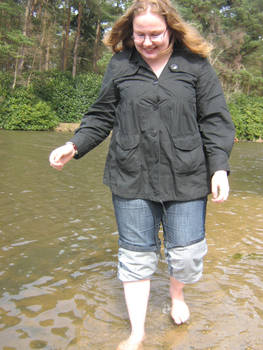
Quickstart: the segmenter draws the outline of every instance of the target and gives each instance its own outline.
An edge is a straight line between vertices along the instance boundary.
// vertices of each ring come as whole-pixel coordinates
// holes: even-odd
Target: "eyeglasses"
[[[145,41],[146,37],[148,37],[150,41],[154,43],[161,42],[164,38],[165,35],[167,31],[167,27],[166,30],[163,32],[159,34],[154,35],[156,34],[149,35],[133,33],[133,35],[132,37],[135,42],[141,43]]]

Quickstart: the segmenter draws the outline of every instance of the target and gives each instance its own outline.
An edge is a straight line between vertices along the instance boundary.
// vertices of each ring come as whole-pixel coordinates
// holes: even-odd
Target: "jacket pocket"
[[[138,172],[140,166],[139,153],[139,144],[140,138],[139,134],[131,135],[118,133],[116,136],[116,161],[117,165],[122,172],[130,175],[134,174]]]
[[[196,172],[200,166],[204,166],[205,162],[205,157],[202,142],[200,135],[187,135],[183,137],[173,137],[174,153],[173,157],[174,161],[174,168],[175,172],[183,174],[190,174]]]

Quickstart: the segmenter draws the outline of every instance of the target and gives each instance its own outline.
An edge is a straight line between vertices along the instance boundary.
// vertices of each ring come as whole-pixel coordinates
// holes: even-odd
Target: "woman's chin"
[[[158,56],[158,52],[155,50],[143,50],[141,53],[144,58],[153,60],[157,58]]]

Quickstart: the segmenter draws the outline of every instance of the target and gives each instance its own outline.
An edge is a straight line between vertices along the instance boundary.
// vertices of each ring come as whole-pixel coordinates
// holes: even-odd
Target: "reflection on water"
[[[118,342],[128,335],[129,325],[120,282],[116,279],[117,235],[112,209],[110,192],[101,182],[108,140],[80,161],[71,161],[61,173],[49,167],[47,159],[50,151],[67,140],[69,136],[64,134],[35,132],[8,132],[0,131],[0,198],[1,202],[0,223],[0,343],[3,350],[23,349],[76,350],[115,349]],[[242,143],[235,145],[232,156],[231,197],[226,203],[218,205],[209,202],[207,222],[207,238],[209,246],[203,279],[198,283],[186,288],[186,299],[192,311],[190,323],[176,328],[169,318],[168,276],[165,261],[160,261],[159,268],[153,280],[146,327],[148,336],[144,348],[154,350],[166,349],[171,350],[224,350],[257,350],[262,349],[263,337],[263,144]]]

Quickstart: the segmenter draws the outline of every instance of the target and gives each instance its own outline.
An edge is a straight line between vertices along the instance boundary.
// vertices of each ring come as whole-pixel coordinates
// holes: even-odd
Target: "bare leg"
[[[138,350],[144,338],[145,334],[145,321],[148,302],[150,290],[150,280],[149,279],[145,280],[141,280],[132,282],[123,282],[126,303],[128,311],[130,321],[131,325],[131,333],[129,338],[123,342],[119,344],[117,350]]]
[[[178,281],[174,278],[170,276],[170,294],[172,302],[171,315],[171,316],[176,324],[181,324],[185,322],[189,319],[190,314],[189,309],[187,305],[184,300],[183,287],[184,289],[184,283]]]

